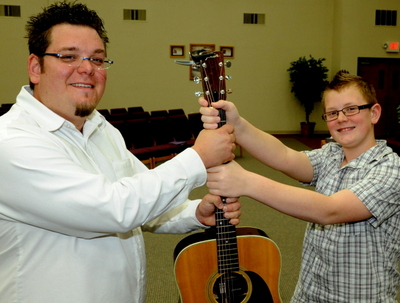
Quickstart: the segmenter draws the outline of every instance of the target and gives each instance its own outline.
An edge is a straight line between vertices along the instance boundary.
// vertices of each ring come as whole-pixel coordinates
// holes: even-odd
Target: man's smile
[[[94,85],[79,83],[75,83],[71,84],[72,86],[77,87],[90,88],[94,88]]]

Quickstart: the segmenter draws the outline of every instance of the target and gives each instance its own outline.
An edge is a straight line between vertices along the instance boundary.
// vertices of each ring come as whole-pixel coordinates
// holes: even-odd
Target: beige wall
[[[399,27],[374,26],[375,9],[400,10],[400,0],[249,0],[244,1],[210,0],[195,1],[191,0],[118,0],[112,1],[88,0],[84,2],[104,19],[110,40],[108,55],[116,63],[108,72],[107,90],[98,108],[143,106],[147,111],[183,107],[187,113],[198,111],[197,99],[193,93],[201,88],[190,81],[188,67],[176,65],[169,55],[169,45],[186,45],[186,53],[191,43],[215,44],[217,48],[222,45],[235,47],[235,56],[232,67],[226,72],[234,78],[226,85],[235,92],[228,98],[237,104],[242,115],[262,129],[276,133],[299,133],[299,124],[305,117],[303,110],[290,92],[287,69],[291,61],[310,54],[317,58],[324,57],[331,76],[339,69],[347,69],[353,73],[357,73],[357,57],[399,57],[399,53],[387,55],[382,46],[385,41],[400,41]],[[16,95],[23,84],[27,84],[26,66],[27,50],[24,27],[28,17],[54,1],[26,0],[0,0],[0,4],[21,5],[22,18],[0,17],[0,52],[1,56],[0,91],[0,103],[14,102]],[[127,9],[147,9],[147,22],[122,21],[122,10]],[[243,13],[264,13],[266,17],[265,25],[243,25]],[[327,127],[320,118],[322,111],[319,103],[310,118],[317,122],[316,131],[325,132]]]

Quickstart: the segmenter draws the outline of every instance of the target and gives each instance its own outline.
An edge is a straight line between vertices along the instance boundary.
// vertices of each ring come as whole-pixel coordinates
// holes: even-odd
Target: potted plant
[[[295,61],[291,62],[288,70],[290,77],[290,81],[292,84],[291,92],[294,93],[295,98],[300,101],[301,105],[303,105],[305,110],[305,115],[306,121],[301,123],[302,136],[312,136],[315,128],[315,122],[310,122],[309,117],[314,109],[314,102],[320,102],[322,97],[322,93],[328,83],[327,76],[328,68],[323,65],[325,58],[315,59],[310,55],[309,60],[304,56]]]

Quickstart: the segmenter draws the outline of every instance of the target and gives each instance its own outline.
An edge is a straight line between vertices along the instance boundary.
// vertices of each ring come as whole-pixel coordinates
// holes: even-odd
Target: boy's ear
[[[380,104],[378,103],[376,103],[371,109],[371,120],[372,124],[376,124],[378,122],[381,115],[382,109]]]
[[[28,74],[31,82],[35,84],[38,84],[40,79],[41,70],[41,66],[39,61],[39,57],[37,55],[33,54],[31,54],[28,58]]]

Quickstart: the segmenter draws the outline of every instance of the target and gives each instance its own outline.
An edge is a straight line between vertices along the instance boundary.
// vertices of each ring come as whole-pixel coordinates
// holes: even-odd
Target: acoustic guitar
[[[222,210],[215,208],[216,226],[201,232],[189,235],[179,242],[174,251],[174,268],[176,280],[180,294],[180,303],[254,303],[269,302],[280,303],[279,286],[279,278],[281,265],[279,247],[262,231],[252,227],[236,227],[229,223],[229,219],[224,218]],[[194,67],[200,69],[202,79],[195,77],[194,81],[198,83],[202,81],[203,93],[210,104],[222,99],[226,101],[225,70],[225,64],[222,52],[209,52],[202,50],[192,54]],[[220,127],[226,123],[224,110],[218,110],[221,117]],[[226,198],[221,197],[222,201],[226,204]]]

